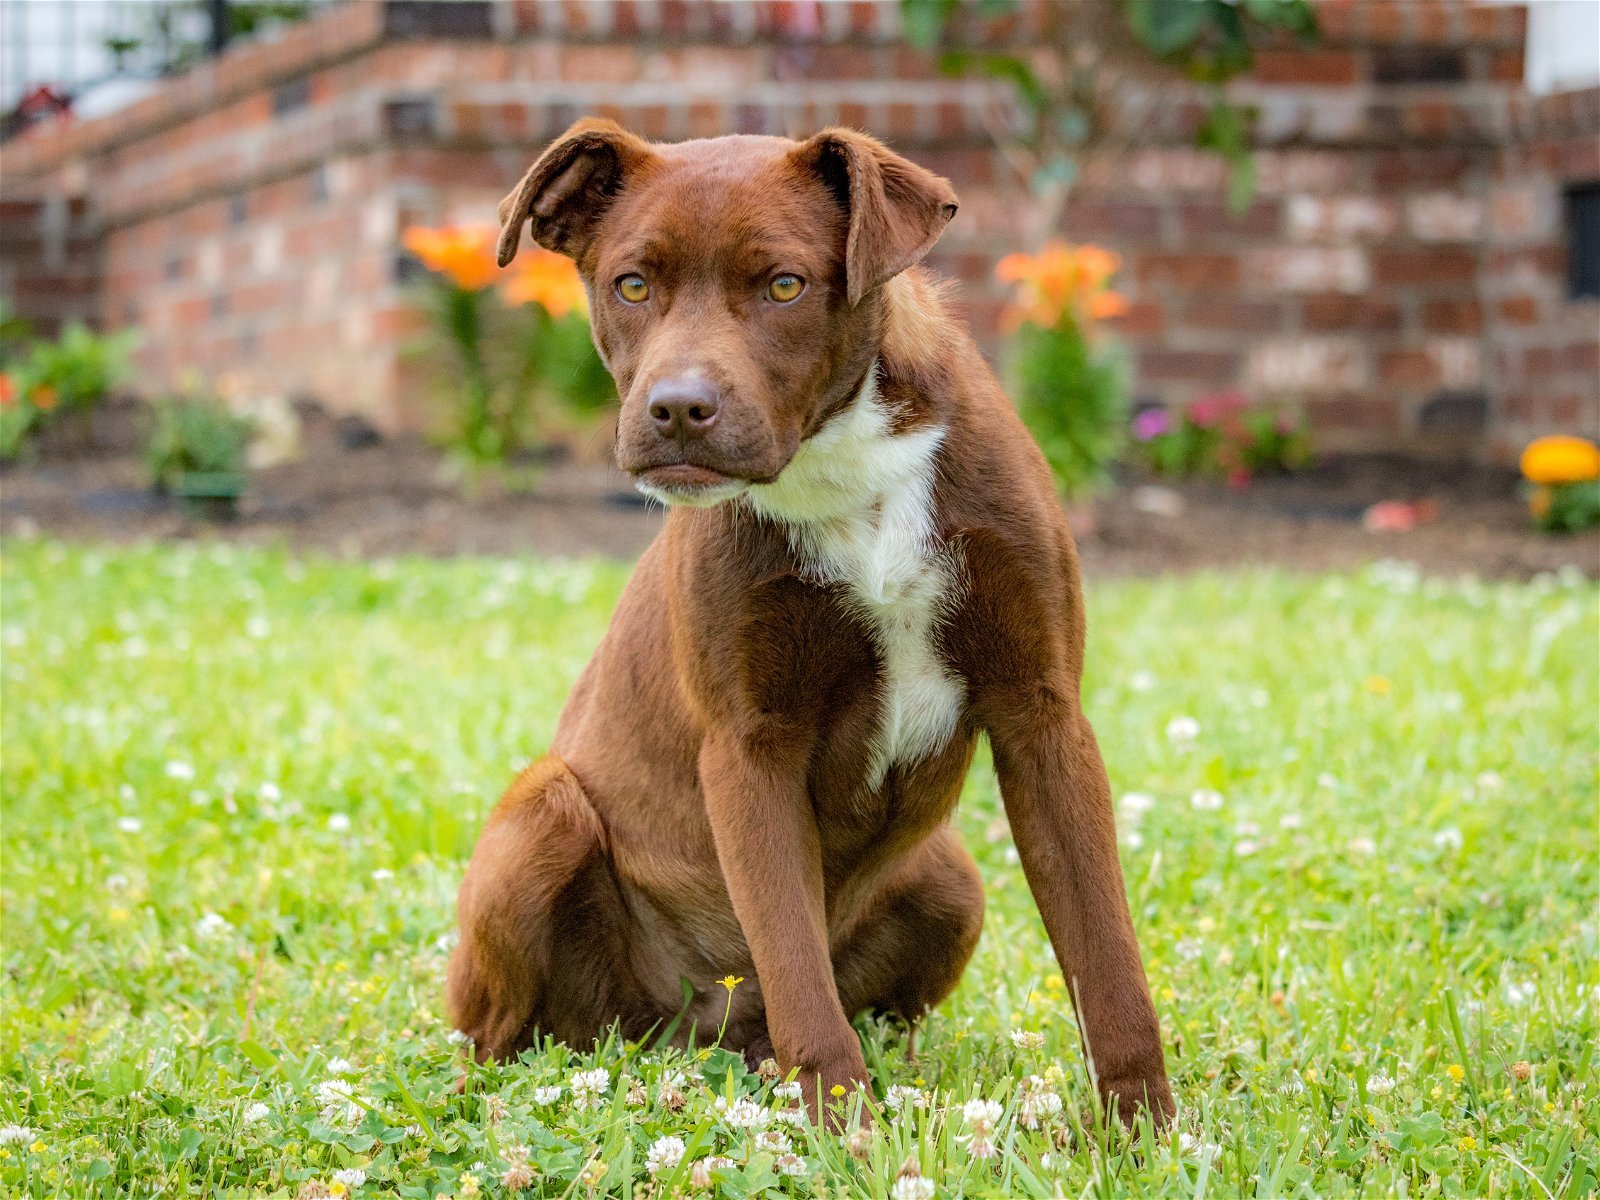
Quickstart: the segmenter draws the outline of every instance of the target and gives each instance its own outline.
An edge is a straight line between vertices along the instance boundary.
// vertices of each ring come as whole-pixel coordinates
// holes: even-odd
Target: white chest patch
[[[938,654],[934,634],[942,616],[956,597],[961,575],[957,554],[938,540],[931,508],[936,456],[944,435],[943,427],[924,427],[897,436],[890,430],[890,416],[876,397],[875,369],[854,402],[805,443],[774,484],[752,486],[744,497],[754,511],[785,526],[792,547],[814,579],[842,586],[871,629],[882,664],[882,720],[874,741],[869,787],[876,788],[892,765],[914,763],[942,749],[954,731],[965,699],[965,686]]]

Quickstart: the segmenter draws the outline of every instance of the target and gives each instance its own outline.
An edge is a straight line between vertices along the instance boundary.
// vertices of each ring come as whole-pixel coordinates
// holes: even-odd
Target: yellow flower
[[[1363,686],[1370,692],[1376,695],[1387,695],[1391,690],[1391,682],[1388,678],[1381,676],[1370,676],[1364,680]]]
[[[402,244],[430,270],[447,277],[458,287],[466,291],[479,291],[491,285],[500,276],[495,257],[496,229],[490,225],[436,227],[412,226],[403,231]]]
[[[740,984],[744,981],[744,977],[737,977],[730,974],[719,981],[724,988],[731,993]]]
[[[1525,478],[1534,484],[1557,485],[1600,479],[1600,448],[1585,438],[1562,436],[1547,436],[1535,440],[1522,453],[1520,466]]]
[[[1458,1144],[1460,1149],[1467,1151],[1471,1151],[1476,1149],[1477,1145],[1475,1137],[1468,1135],[1460,1138]]]
[[[1446,1069],[1446,1073],[1453,1082],[1460,1083],[1463,1079],[1465,1074],[1464,1069],[1460,1064],[1450,1064]]]
[[[587,295],[575,264],[564,255],[535,247],[524,251],[511,266],[501,285],[500,294],[505,303],[513,306],[534,303],[543,307],[553,318],[560,319],[574,311],[587,313]]]
[[[475,1174],[465,1173],[458,1178],[458,1194],[463,1197],[472,1197],[480,1194],[479,1180]]]
[[[46,1144],[41,1140],[35,1140],[29,1147],[30,1151],[36,1154],[45,1152],[47,1148]]]
[[[844,1096],[847,1090],[840,1084],[834,1084],[830,1090],[830,1095],[836,1098]]]

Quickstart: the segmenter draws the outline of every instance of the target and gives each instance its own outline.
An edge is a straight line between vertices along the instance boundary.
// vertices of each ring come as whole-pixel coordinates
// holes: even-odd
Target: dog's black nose
[[[690,376],[657,381],[650,389],[647,399],[648,413],[661,436],[683,443],[703,435],[714,425],[720,410],[720,401],[717,386],[706,379]]]

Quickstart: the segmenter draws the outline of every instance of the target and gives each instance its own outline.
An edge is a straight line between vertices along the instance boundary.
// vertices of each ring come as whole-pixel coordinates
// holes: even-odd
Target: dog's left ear
[[[958,209],[956,194],[948,181],[896,154],[870,135],[835,127],[816,134],[793,152],[796,163],[820,176],[849,214],[846,259],[848,299],[853,306],[861,297],[923,259]]]

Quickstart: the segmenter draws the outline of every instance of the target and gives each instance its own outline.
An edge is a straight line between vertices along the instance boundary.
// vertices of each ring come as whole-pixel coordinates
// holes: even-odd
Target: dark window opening
[[[1568,249],[1568,273],[1569,295],[1574,299],[1600,299],[1600,182],[1569,187],[1566,193],[1566,218]]]

